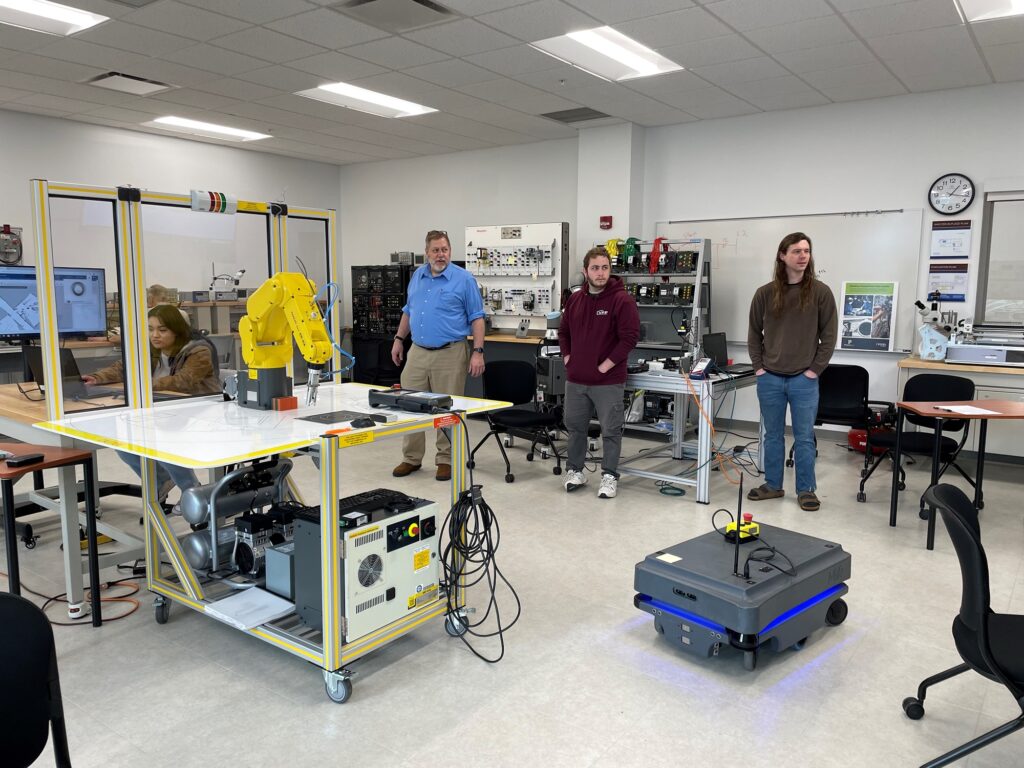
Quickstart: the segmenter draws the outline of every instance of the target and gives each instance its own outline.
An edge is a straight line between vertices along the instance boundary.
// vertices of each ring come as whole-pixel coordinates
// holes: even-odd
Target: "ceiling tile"
[[[720,0],[704,4],[707,10],[736,30],[743,31],[791,23],[811,18],[833,15],[833,11],[824,0],[773,0],[769,3],[762,0]]]
[[[189,38],[167,33],[141,26],[113,20],[87,30],[75,36],[76,39],[151,56],[158,56],[194,45],[195,41]]]
[[[0,86],[0,103],[10,101],[31,95],[31,92],[17,89]]]
[[[320,8],[316,10],[282,19],[265,26],[280,32],[334,50],[386,37],[388,33],[341,14],[331,9]]]
[[[527,42],[531,42],[561,35],[571,32],[603,26],[599,20],[559,0],[538,0],[527,4],[477,17],[480,22]]]
[[[815,88],[823,90],[840,86],[850,86],[860,83],[888,82],[895,80],[892,74],[882,63],[875,62],[864,64],[836,67],[825,70],[802,73],[801,78]]]
[[[446,90],[437,86],[399,72],[387,72],[353,81],[358,86],[430,106],[435,106],[427,101],[430,95]]]
[[[524,4],[531,0],[444,0],[443,5],[448,8],[466,16],[476,16]]]
[[[991,46],[1009,43],[1024,42],[1024,16],[1014,17],[972,24],[970,28],[981,46]]]
[[[146,122],[150,121],[156,116],[163,115],[165,111],[146,112],[114,106],[102,106],[82,114],[84,116],[104,118],[108,120],[116,121],[120,123],[137,125]]]
[[[599,78],[570,65],[563,65],[541,71],[521,74],[512,78],[519,82],[557,94],[564,93],[571,89],[586,87],[601,81]],[[640,82],[659,79],[664,76],[650,78],[640,78],[633,82]]]
[[[405,74],[439,85],[447,87],[458,87],[494,79],[495,76],[493,72],[460,59],[450,59],[404,70]]]
[[[751,30],[746,33],[748,38],[767,53],[780,53],[802,49],[835,45],[855,40],[855,36],[844,22],[837,16],[827,16],[792,22],[788,24]]]
[[[831,46],[799,50],[775,54],[774,58],[791,71],[798,74],[804,72],[821,70],[843,66],[876,62],[877,58],[860,40]]]
[[[417,123],[469,137],[498,144],[513,143],[520,143],[534,140],[525,134],[505,129],[500,127],[459,116],[439,112],[415,117]]]
[[[124,15],[131,11],[131,7],[121,3],[110,0],[74,0],[74,7],[84,10],[100,14],[114,19]]]
[[[262,27],[255,27],[214,39],[212,44],[251,56],[279,63],[306,57],[324,52],[323,48]]]
[[[466,60],[477,65],[503,75],[513,77],[520,74],[565,66],[564,63],[527,45],[522,45],[468,56]]]
[[[134,75],[180,86],[192,86],[221,78],[220,74],[160,59],[149,59],[133,67],[130,72]]]
[[[254,24],[266,24],[275,20],[314,9],[317,6],[304,0],[181,0],[192,5]]]
[[[493,146],[493,143],[476,138],[472,138],[464,134],[440,129],[420,122],[425,115],[401,120],[381,120],[369,129],[380,133],[397,135],[459,149],[478,149]]]
[[[230,76],[238,73],[266,67],[269,62],[212,45],[203,43],[165,55],[163,59],[189,66],[210,71],[222,76]]]
[[[983,53],[992,70],[997,82],[1004,82],[1016,80],[1024,80],[1024,43],[1019,42],[987,47],[983,49]]]
[[[237,99],[252,101],[278,94],[279,90],[263,85],[234,78],[224,78],[202,83],[195,85],[196,89]]]
[[[121,20],[173,34],[204,41],[244,29],[249,26],[244,22],[171,0],[163,0],[125,15]]]
[[[740,61],[723,63],[694,69],[693,72],[703,78],[717,85],[724,86],[734,83],[745,82],[786,75],[787,71],[775,61],[767,57],[759,57]]]
[[[457,21],[447,23],[407,33],[405,37],[453,56],[464,56],[516,45],[518,40],[471,19],[462,19]]]
[[[0,24],[0,48],[18,51],[34,51],[53,44],[55,37],[51,35],[11,26]]]
[[[344,48],[342,53],[366,60],[390,69],[404,69],[446,59],[447,55],[415,42],[399,37],[391,37],[381,40]]]
[[[575,129],[553,121],[522,113],[497,104],[486,103],[478,105],[450,110],[454,113],[468,118],[539,138],[559,138],[577,135]]]
[[[616,29],[650,47],[658,49],[668,46],[676,46],[710,37],[718,37],[734,32],[702,8],[695,7],[676,12],[617,24]]]
[[[222,110],[242,103],[235,99],[192,89],[182,88],[154,95],[148,98],[158,101],[189,106],[207,110],[211,109]]]
[[[238,78],[247,81],[273,88],[279,91],[293,92],[317,87],[324,82],[323,78],[283,66],[273,66],[266,68],[238,74]]]
[[[786,95],[803,94],[813,94],[817,92],[805,82],[793,75],[761,79],[735,84],[729,87],[729,91],[742,99],[757,103],[755,97],[767,99]]]
[[[6,102],[3,109],[42,115],[52,117],[63,118],[73,113],[64,110],[45,108],[23,103],[19,101]]]
[[[0,62],[0,69],[21,72],[51,78],[76,82],[85,80],[106,72],[106,69],[46,57],[28,53],[23,53]]]
[[[134,68],[146,61],[146,57],[130,52],[69,38],[64,38],[36,52],[41,55],[100,68],[124,72],[134,72]]]
[[[20,99],[16,103],[23,106],[29,106],[60,111],[68,113],[85,112],[103,106],[95,103],[46,94],[34,94]]]
[[[124,105],[136,98],[133,96],[86,85],[24,73],[6,70],[0,72],[0,78],[6,87],[26,91],[30,93],[41,93],[105,105]]]
[[[722,35],[689,42],[679,45],[660,48],[658,52],[680,65],[690,69],[733,61],[761,57],[764,53],[738,34]]]
[[[985,69],[966,69],[953,66],[943,70],[934,70],[911,75],[901,75],[901,80],[911,92],[925,92],[991,84],[993,80]]]
[[[865,37],[873,37],[946,26],[962,26],[961,20],[952,0],[912,0],[914,1],[885,5],[846,13],[845,17],[858,33]]]
[[[654,77],[638,79],[624,83],[626,87],[667,103],[672,103],[669,99],[675,95],[690,91],[707,89],[710,83],[691,72],[684,71],[665,74]]]
[[[908,91],[894,77],[886,81],[872,82],[857,82],[840,85],[819,88],[821,92],[834,102],[843,102],[887,97],[906,94]]]
[[[615,24],[619,22],[647,17],[678,10],[695,4],[689,0],[631,0],[627,2],[620,0],[566,0],[566,2],[606,24]]]
[[[930,29],[890,35],[867,40],[868,44],[890,67],[898,77],[926,75],[935,70],[958,68],[964,71],[984,71],[983,63],[977,49],[963,26]]]
[[[614,116],[632,120],[634,115],[647,114],[653,118],[661,114],[667,114],[670,107],[660,101],[619,84],[598,82],[587,87],[571,89],[571,98],[580,104]]]
[[[845,13],[850,11],[893,4],[893,0],[830,0],[832,6],[841,13]],[[905,0],[896,0],[896,2],[902,2]]]
[[[375,64],[340,53],[332,51],[310,57],[289,62],[288,67],[304,72],[320,76],[331,82],[348,81],[381,73],[388,71]]]
[[[534,115],[574,108],[577,104],[554,94],[531,87],[507,78],[503,78],[461,87],[459,91],[530,114]]]
[[[757,113],[759,109],[745,101],[717,87],[711,87],[680,94],[671,102],[676,108],[702,119],[715,119]]]

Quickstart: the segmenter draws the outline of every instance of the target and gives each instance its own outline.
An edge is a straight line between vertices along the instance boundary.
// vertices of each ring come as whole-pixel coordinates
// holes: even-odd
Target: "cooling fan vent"
[[[371,554],[359,563],[357,577],[359,582],[364,588],[371,586],[381,579],[383,568],[383,561],[379,555],[375,554]]]

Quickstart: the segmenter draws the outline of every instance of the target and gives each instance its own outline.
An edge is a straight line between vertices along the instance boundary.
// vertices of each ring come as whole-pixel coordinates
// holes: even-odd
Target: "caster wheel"
[[[791,459],[787,459],[785,463],[786,467],[793,467],[795,462]]]
[[[507,473],[504,478],[506,483],[513,483],[515,478],[513,473]]]
[[[900,491],[904,491],[906,490],[906,486],[905,482],[901,481],[900,481],[897,486],[898,490]]]
[[[475,467],[475,461],[471,460],[466,462],[466,467],[470,469],[474,469]]]
[[[562,468],[557,466],[552,469],[553,474],[556,475],[562,475]]]
[[[984,502],[982,501],[977,505],[977,509],[980,510],[984,509]]]
[[[858,492],[858,493],[856,497],[857,502],[864,503],[866,502],[866,494],[862,492]]]
[[[342,704],[346,702],[351,698],[353,687],[351,682],[347,677],[333,684],[329,681],[325,680],[325,691],[330,699],[335,703]]]
[[[154,603],[155,615],[155,619],[158,624],[165,624],[168,622],[171,606],[169,601],[163,600],[163,601]]]
[[[444,626],[446,633],[452,637],[460,637],[466,633],[468,629],[465,619],[461,616],[455,613],[446,615]]]
[[[919,519],[927,521],[929,518],[929,514],[928,510],[920,509],[919,512]]]
[[[909,719],[918,720],[924,716],[925,712],[922,702],[914,697],[908,697],[903,700],[902,705],[904,712]]]
[[[808,639],[809,638],[805,637],[793,644],[792,648],[797,651],[803,650],[806,645]]]
[[[757,650],[752,651],[745,651],[743,661],[745,670],[752,671],[757,667]]]
[[[843,623],[847,617],[848,613],[848,606],[843,599],[838,599],[829,606],[826,616],[826,623],[831,626],[837,626]]]
[[[531,463],[534,459],[534,455],[533,453],[529,453],[526,456],[526,460]]]

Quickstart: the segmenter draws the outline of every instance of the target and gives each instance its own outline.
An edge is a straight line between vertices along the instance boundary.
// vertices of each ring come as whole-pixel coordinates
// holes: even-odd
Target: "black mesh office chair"
[[[510,408],[485,414],[490,430],[472,450],[468,466],[473,468],[477,451],[492,436],[496,439],[506,466],[505,481],[511,483],[515,479],[508,456],[499,436],[507,434],[523,435],[532,441],[526,457],[528,461],[532,461],[537,443],[544,443],[554,455],[556,465],[552,470],[555,475],[561,474],[561,456],[551,436],[552,431],[558,429],[561,423],[561,415],[558,410],[542,411],[538,409],[536,401],[536,373],[534,365],[525,361],[495,361],[487,364],[483,376],[483,396],[488,399],[510,402],[517,407],[531,403],[532,407]]]
[[[970,379],[944,374],[922,374],[908,379],[904,388],[902,401],[945,401],[972,400],[974,396],[974,384]],[[959,419],[947,419],[943,421],[940,454],[942,465],[938,475],[940,479],[950,466],[957,470],[973,487],[976,483],[956,461],[968,438],[969,420]],[[904,421],[927,431],[917,431],[903,430],[901,438],[901,454],[932,456],[935,436],[933,419],[907,413]],[[857,501],[866,502],[865,484],[884,459],[893,457],[896,440],[896,432],[875,434],[872,439],[874,445],[886,449],[862,475]],[[899,466],[898,490],[905,490],[905,470]],[[922,495],[919,514],[926,518],[924,497]],[[946,436],[950,433],[961,433],[959,440]]]
[[[864,367],[853,365],[829,364],[819,378],[819,403],[814,425],[830,424],[865,430],[867,439],[864,461],[864,470],[868,467],[872,455],[871,428],[884,423],[893,406],[890,402],[869,400],[869,373]],[[792,466],[795,446],[791,446],[786,466]],[[880,410],[872,409],[872,405],[885,407]]]
[[[961,571],[963,588],[959,612],[953,622],[952,630],[955,646],[964,663],[932,676],[921,682],[916,697],[904,698],[903,709],[909,718],[915,720],[922,718],[925,712],[923,704],[928,687],[972,669],[987,679],[1000,683],[1009,691],[1021,709],[1021,715],[927,763],[923,768],[936,768],[947,765],[1024,727],[1024,637],[1024,615],[994,613],[991,609],[989,575],[986,555],[981,542],[979,521],[972,501],[957,487],[947,484],[939,484],[925,492],[926,504],[938,509],[955,548]]]
[[[58,768],[71,767],[70,763],[52,627],[43,612],[31,602],[17,595],[0,594],[0,646],[4,660],[0,667],[0,741],[3,751],[0,763],[11,768],[23,768],[31,765],[43,751],[48,741],[48,731],[52,728],[53,750]]]

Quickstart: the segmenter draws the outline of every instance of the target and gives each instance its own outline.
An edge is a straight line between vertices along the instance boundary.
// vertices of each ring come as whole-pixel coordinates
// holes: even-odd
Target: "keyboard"
[[[343,515],[352,512],[359,512],[368,513],[385,508],[392,504],[407,505],[411,508],[416,501],[404,493],[387,489],[380,488],[339,499],[339,514]]]

